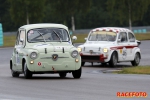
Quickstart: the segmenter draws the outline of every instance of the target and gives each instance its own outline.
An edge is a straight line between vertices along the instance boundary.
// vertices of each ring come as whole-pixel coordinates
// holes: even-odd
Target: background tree
[[[85,29],[99,27],[103,27],[114,23],[112,22],[108,22],[110,21],[106,19],[109,19],[108,13],[106,9],[106,0],[92,0],[91,6],[88,12],[87,13],[79,12],[76,14],[76,18],[77,22],[76,20],[76,25],[79,30],[79,28],[81,29]]]
[[[8,1],[10,5],[10,11],[11,17],[14,23],[15,22],[16,24],[23,25],[21,24],[26,24],[38,22],[41,22],[43,17],[44,17],[44,14],[43,14],[45,7],[45,1],[47,0],[14,0],[16,1],[12,0],[8,0]]]
[[[107,8],[110,12],[110,15],[114,17],[114,14],[116,18],[117,17],[121,24],[128,19],[129,23],[130,30],[131,28],[132,30],[131,25],[132,27],[132,22],[139,20],[143,20],[142,19],[144,15],[147,12],[148,8],[149,4],[150,6],[150,0],[119,0],[121,1],[115,0],[107,0]]]
[[[10,15],[8,10],[9,6],[7,2],[5,1],[7,0],[0,0],[0,23],[2,23],[3,29],[3,31],[7,31],[6,30],[8,31],[14,28],[16,28],[13,24],[10,18]]]
[[[75,19],[74,17],[76,13],[81,12],[86,13],[90,8],[91,0],[65,0],[65,3],[64,0],[50,0],[52,1],[51,4],[53,10],[54,8],[56,13],[59,17],[60,16],[65,20],[66,20],[65,17],[66,19],[68,15],[71,19],[72,30],[74,31],[75,29]]]
[[[116,27],[116,26],[120,27],[135,26],[149,26],[150,24],[149,18],[150,16],[150,8],[149,4],[150,0],[120,0],[122,1],[114,0],[86,0],[88,1],[82,0],[52,0],[14,0],[0,0],[0,23],[2,23],[4,32],[5,31],[15,31],[22,25],[29,23],[58,23],[67,25],[70,28],[75,29],[75,23],[77,29],[89,29],[97,27],[112,26]]]

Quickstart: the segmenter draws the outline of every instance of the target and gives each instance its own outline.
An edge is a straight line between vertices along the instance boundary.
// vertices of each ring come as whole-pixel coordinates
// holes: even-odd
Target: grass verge
[[[136,39],[141,41],[142,40],[150,40],[150,33],[138,33],[136,34],[135,35]],[[75,43],[84,43],[85,41],[84,37],[85,38],[89,35],[87,34],[72,34],[76,36],[77,36],[77,41],[76,39]]]
[[[12,35],[14,36],[4,36],[3,41],[4,45],[1,47],[13,47],[15,45],[16,37],[17,36]]]
[[[146,33],[140,34],[136,33],[138,34],[135,34],[136,39],[139,40],[150,40],[150,33]]]
[[[15,45],[16,37],[17,36],[4,36],[4,40],[3,38],[4,42],[3,40],[4,45],[0,47],[13,47]],[[150,33],[141,33],[143,34],[137,33],[139,34],[135,34],[137,40],[150,40]],[[84,37],[85,38],[89,35],[85,33],[86,34],[73,34],[71,37],[74,35],[77,36],[77,40],[73,42],[76,43],[84,43],[85,41]]]
[[[137,67],[123,68],[122,71],[117,71],[114,73],[123,74],[149,74],[150,76],[150,66],[137,66]]]

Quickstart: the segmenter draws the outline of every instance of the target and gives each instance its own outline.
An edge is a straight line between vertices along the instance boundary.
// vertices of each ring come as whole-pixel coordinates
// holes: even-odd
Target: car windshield
[[[57,28],[42,28],[38,29],[35,29],[29,30],[27,34],[27,38],[28,42],[59,42],[57,41],[65,42],[69,41],[69,37],[67,31],[65,29]]]
[[[95,31],[91,33],[88,39],[90,41],[115,41],[116,39],[116,33],[112,32],[102,31]]]

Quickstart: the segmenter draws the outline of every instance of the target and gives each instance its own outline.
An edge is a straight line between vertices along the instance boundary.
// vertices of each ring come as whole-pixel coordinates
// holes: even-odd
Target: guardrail
[[[3,35],[2,24],[0,22],[0,46],[3,46]]]

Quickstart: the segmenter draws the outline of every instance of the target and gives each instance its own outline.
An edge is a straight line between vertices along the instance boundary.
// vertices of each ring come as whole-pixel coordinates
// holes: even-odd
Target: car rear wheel
[[[140,62],[140,57],[139,53],[136,53],[133,61],[131,61],[132,66],[138,66]]]
[[[81,76],[82,71],[82,67],[81,67],[77,70],[72,72],[73,77],[76,78],[80,78]]]
[[[67,74],[68,73],[62,72],[60,72],[59,75],[61,78],[65,78]]]
[[[29,71],[27,67],[27,63],[25,61],[24,65],[24,69],[23,67],[24,73],[24,77],[27,79],[32,78],[32,72]]]
[[[13,64],[11,63],[10,65],[12,77],[19,77],[19,73],[13,70]]]
[[[112,67],[116,67],[117,65],[118,60],[117,53],[115,51],[111,56],[111,58],[109,62],[109,66]]]
[[[12,70],[11,71],[12,77],[19,77],[19,73]]]

